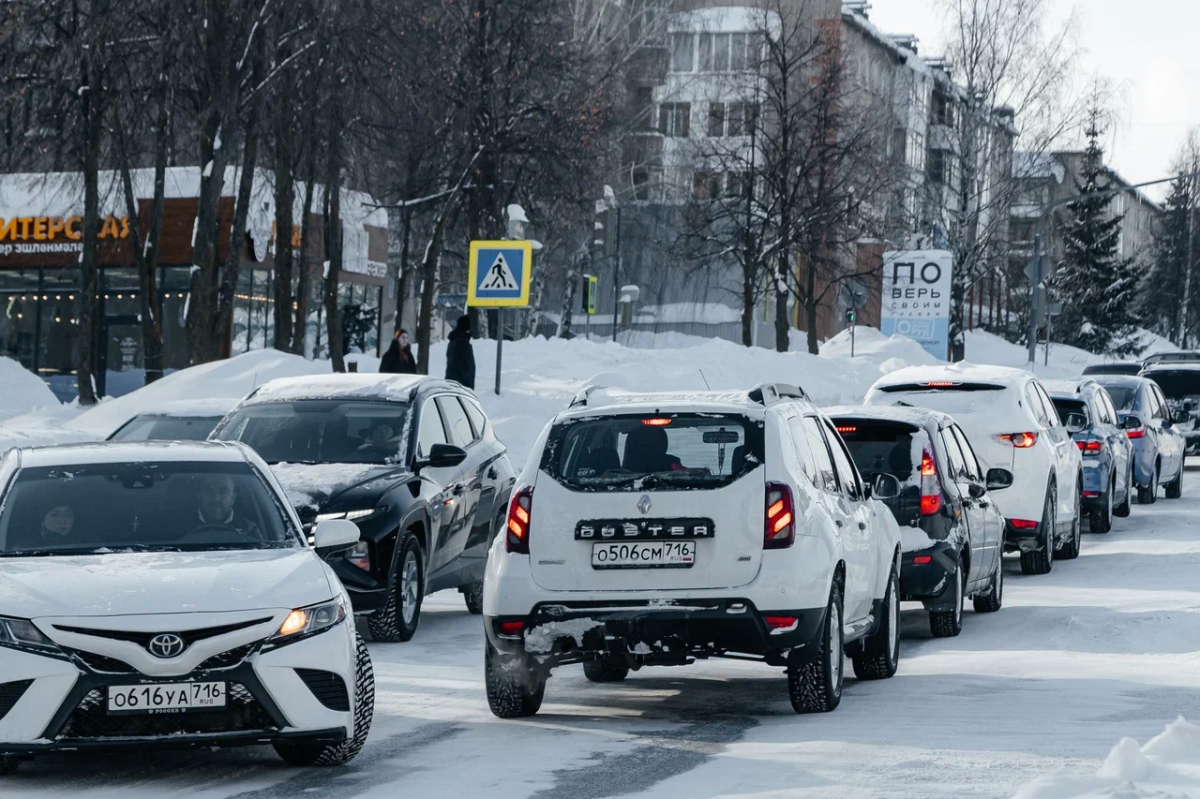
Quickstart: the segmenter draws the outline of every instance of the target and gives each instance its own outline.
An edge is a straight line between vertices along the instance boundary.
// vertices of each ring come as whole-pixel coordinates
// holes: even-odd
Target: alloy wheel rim
[[[402,614],[405,624],[411,624],[415,616],[418,599],[418,567],[415,554],[410,551],[406,555],[402,570],[401,595]]]
[[[828,637],[829,655],[829,667],[833,690],[837,692],[841,677],[841,661],[842,653],[839,645],[840,637],[839,633],[841,625],[839,612],[836,603],[832,603]]]

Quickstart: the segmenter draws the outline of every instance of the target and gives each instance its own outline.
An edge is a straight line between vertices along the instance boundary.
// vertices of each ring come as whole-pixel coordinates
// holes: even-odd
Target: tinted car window
[[[840,489],[831,455],[819,422],[815,417],[808,416],[802,421],[809,447],[814,457],[819,479],[815,482],[818,487],[832,493],[838,493]]]
[[[1111,399],[1114,406],[1121,411],[1128,411],[1134,408],[1137,398],[1137,388],[1126,386],[1108,386],[1106,389]]]
[[[1145,375],[1157,385],[1167,399],[1182,399],[1195,396],[1200,396],[1200,370],[1156,370]]]
[[[442,417],[450,439],[449,443],[465,448],[475,441],[472,428],[465,411],[455,397],[438,397],[437,403],[442,413]]]
[[[433,400],[427,400],[422,409],[418,439],[418,457],[427,457],[435,444],[443,444],[448,443],[440,414],[438,410],[437,403]]]
[[[976,482],[982,482],[984,478],[983,472],[964,432],[956,426],[950,428],[962,452],[967,471],[969,477]]]
[[[1087,420],[1089,425],[1093,422],[1087,405],[1083,400],[1063,399],[1056,398],[1051,401],[1056,409],[1060,418],[1065,420],[1070,414],[1075,413],[1082,415]]]
[[[0,556],[43,554],[82,554],[99,551],[198,551],[291,548],[303,545],[273,491],[258,473],[244,462],[153,462],[149,463],[99,464],[22,469],[4,498],[0,521]]]
[[[266,402],[244,405],[216,433],[217,440],[236,440],[247,444],[269,463],[350,463],[381,464],[398,462],[408,416],[408,404],[386,401],[301,400],[284,402]]]
[[[221,416],[205,417],[177,417],[144,415],[133,418],[111,436],[109,440],[140,441],[154,440],[191,441],[205,440],[221,420]]]
[[[851,459],[840,437],[831,426],[826,426],[825,431],[836,469],[838,473],[840,482],[847,497],[857,500],[862,496],[861,487],[858,482],[858,478]]]
[[[1045,409],[1046,417],[1048,424],[1052,427],[1062,426],[1062,421],[1053,404],[1041,385],[1035,382],[1034,387]]]
[[[542,455],[541,469],[565,485],[582,490],[630,490],[685,488],[715,488],[728,485],[764,463],[763,424],[738,414],[699,414],[685,413],[651,417],[644,414],[616,414],[568,420],[553,427]]]
[[[897,478],[901,485],[901,495],[884,501],[899,523],[906,524],[920,515],[920,486],[919,467],[928,440],[925,432],[908,423],[873,420],[834,421],[863,480],[869,483],[878,474],[889,474]]]

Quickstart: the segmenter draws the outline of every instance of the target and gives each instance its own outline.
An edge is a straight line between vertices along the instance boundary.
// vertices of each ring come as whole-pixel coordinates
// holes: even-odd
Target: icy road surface
[[[371,645],[379,688],[374,729],[364,753],[346,769],[303,771],[287,767],[268,749],[215,752],[156,752],[111,756],[60,756],[41,759],[0,782],[0,798],[22,797],[295,799],[522,797],[577,799],[608,797],[1006,797],[1037,776],[1063,769],[1091,775],[1123,735],[1145,742],[1180,714],[1200,722],[1200,473],[1187,474],[1184,499],[1135,508],[1108,536],[1086,535],[1080,559],[1056,564],[1050,576],[1024,577],[1013,559],[1006,561],[1005,608],[991,617],[967,613],[961,638],[934,641],[921,612],[906,612],[900,673],[888,682],[860,683],[848,678],[841,707],[830,715],[798,717],[790,709],[781,672],[757,664],[715,661],[686,668],[642,670],[617,687],[597,687],[586,682],[578,665],[552,677],[541,715],[528,722],[500,722],[488,712],[483,690],[481,621],[467,614],[455,593],[431,597],[418,636],[411,644]]]

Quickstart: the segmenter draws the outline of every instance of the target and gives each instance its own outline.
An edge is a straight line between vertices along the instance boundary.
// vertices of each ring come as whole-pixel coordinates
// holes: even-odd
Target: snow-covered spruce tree
[[[1079,198],[1067,207],[1068,220],[1062,230],[1064,253],[1054,281],[1057,297],[1064,307],[1056,338],[1092,352],[1125,356],[1136,350],[1137,342],[1133,334],[1139,323],[1138,308],[1139,270],[1133,260],[1122,258],[1120,252],[1120,228],[1123,216],[1110,213],[1113,196],[1103,194],[1110,186],[1109,174],[1103,163],[1104,151],[1100,143],[1101,129],[1099,108],[1092,108],[1087,132],[1088,142],[1076,187]]]
[[[1172,184],[1161,219],[1155,232],[1153,262],[1145,277],[1141,305],[1142,317],[1151,321],[1146,325],[1177,344],[1181,344],[1184,327],[1184,315],[1186,267],[1188,255],[1188,210],[1192,204],[1189,181],[1181,174]]]

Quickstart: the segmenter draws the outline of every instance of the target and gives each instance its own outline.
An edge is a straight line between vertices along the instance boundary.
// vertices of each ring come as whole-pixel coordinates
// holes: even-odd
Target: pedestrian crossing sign
[[[468,269],[468,294],[467,305],[477,307],[523,307],[529,304],[530,277],[532,261],[532,243],[528,241],[473,241],[470,245]]]

